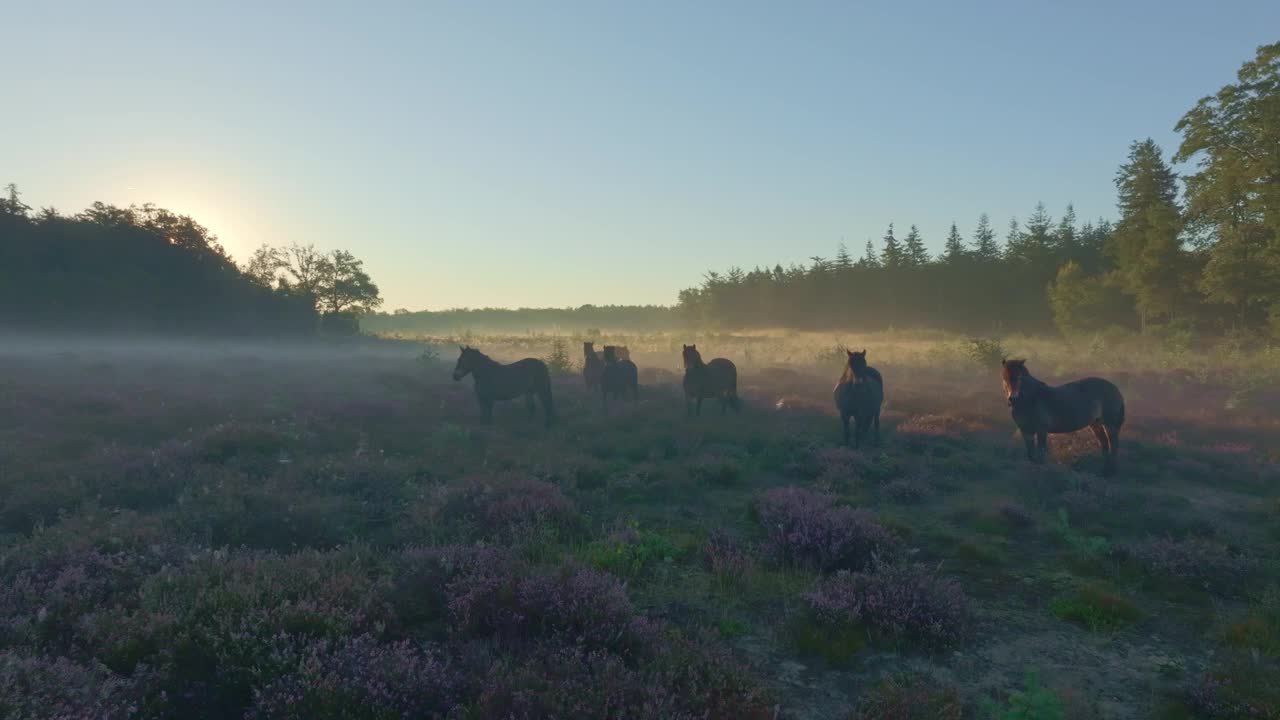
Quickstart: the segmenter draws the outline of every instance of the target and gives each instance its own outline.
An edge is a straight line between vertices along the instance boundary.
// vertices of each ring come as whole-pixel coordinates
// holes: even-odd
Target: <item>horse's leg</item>
[[[701,408],[703,399],[701,395],[698,395],[696,399],[696,404],[695,415],[700,417],[701,413]]]
[[[1119,437],[1120,427],[1117,425],[1107,425],[1105,428],[1109,444],[1109,452],[1106,457],[1104,465],[1104,475],[1111,475],[1115,473],[1118,458],[1119,448]]]
[[[526,401],[526,405],[528,414],[531,418],[536,412],[536,407],[533,393],[529,393],[525,395]]]
[[[842,411],[840,415],[842,424],[842,428],[843,444],[847,446],[850,444],[850,422],[849,424],[850,417]]]
[[[481,400],[481,407],[482,421],[487,424],[491,424],[493,421],[493,400]]]
[[[1035,434],[1026,430],[1021,430],[1021,433],[1028,459],[1033,463],[1037,462],[1037,458],[1035,440]]]
[[[1104,425],[1099,421],[1095,421],[1089,426],[1097,441],[1105,461],[1110,453],[1110,443]]]
[[[878,409],[873,416],[874,434],[874,440],[877,445],[880,443],[880,413]]]
[[[1049,452],[1048,441],[1048,435],[1047,431],[1039,431],[1036,436],[1036,440],[1038,452],[1040,458],[1039,462],[1043,463],[1047,461]]]

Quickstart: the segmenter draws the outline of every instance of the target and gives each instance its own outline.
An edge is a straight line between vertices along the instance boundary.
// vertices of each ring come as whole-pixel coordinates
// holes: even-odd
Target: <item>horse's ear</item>
[[[846,349],[847,354],[849,357],[853,357],[854,353],[852,350],[850,350]]]
[[[861,352],[861,354],[865,356],[867,352],[865,346]]]

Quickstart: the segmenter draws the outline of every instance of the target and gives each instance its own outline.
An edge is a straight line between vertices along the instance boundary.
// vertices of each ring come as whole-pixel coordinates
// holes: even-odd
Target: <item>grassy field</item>
[[[77,347],[72,351],[0,349],[0,718],[947,718],[1280,718],[1280,354],[1235,343],[1200,349],[1176,337],[1139,346],[1111,337],[1076,344],[1020,337],[975,343],[940,335],[832,336],[792,334],[589,337],[628,345],[641,371],[641,401],[604,410],[574,374],[555,379],[559,424],[548,431],[517,402],[498,406],[493,427],[480,426],[470,380],[450,381],[458,341],[505,359],[553,354],[550,336],[440,338],[324,349],[211,346]],[[1027,357],[1030,371],[1050,383],[1098,373],[1118,383],[1129,405],[1119,475],[1106,480],[1090,433],[1052,437],[1049,465],[1025,462],[994,368],[1005,353]],[[842,344],[866,349],[887,382],[882,443],[859,451],[841,448],[830,393],[843,361]],[[706,358],[726,356],[739,365],[743,413],[686,418],[679,386],[680,344],[695,341]],[[581,337],[563,339],[571,361],[579,362]]]

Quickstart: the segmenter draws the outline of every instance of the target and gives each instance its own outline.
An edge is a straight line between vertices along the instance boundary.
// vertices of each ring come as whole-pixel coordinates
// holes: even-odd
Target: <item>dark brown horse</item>
[[[619,355],[617,347],[607,345],[604,349],[604,367],[600,384],[602,392],[602,404],[607,408],[608,400],[611,395],[617,398],[623,398],[629,393],[632,397],[634,402],[638,403],[638,372],[636,366],[628,359],[622,359]]]
[[[721,415],[725,414],[730,406],[736,413],[740,411],[741,403],[737,393],[737,375],[736,366],[729,360],[722,358],[716,358],[705,364],[695,345],[685,345],[682,352],[685,371],[683,383],[688,416],[700,415],[702,400],[709,398],[719,398],[721,402]]]
[[[594,349],[592,342],[583,342],[583,348],[584,354],[583,377],[588,390],[593,390],[599,387],[604,369],[604,363]]]
[[[868,429],[874,427],[874,440],[879,443],[880,415],[884,394],[883,380],[880,372],[866,363],[866,349],[859,352],[847,351],[846,366],[833,392],[833,398],[842,422],[844,444],[850,444],[850,417],[855,422],[853,447],[859,447]]]
[[[1125,418],[1125,403],[1119,390],[1112,382],[1096,377],[1090,377],[1058,386],[1051,386],[1031,376],[1023,359],[1002,360],[1002,380],[1013,418],[1022,435],[1029,460],[1038,463],[1044,462],[1048,452],[1048,434],[1072,433],[1089,426],[1098,441],[1104,460],[1103,475],[1115,473],[1119,446],[1119,434]]]
[[[550,426],[555,418],[551,392],[550,374],[547,365],[541,360],[528,358],[506,365],[499,363],[473,348],[462,347],[460,356],[453,372],[453,379],[458,382],[468,374],[473,375],[475,393],[481,408],[483,421],[488,424],[492,422],[494,402],[511,400],[524,395],[530,415],[535,412],[535,396],[541,401],[546,425]]]

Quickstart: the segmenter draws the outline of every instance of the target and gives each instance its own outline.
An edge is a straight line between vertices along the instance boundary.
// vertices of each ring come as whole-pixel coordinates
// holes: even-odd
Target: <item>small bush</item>
[[[633,530],[631,535],[617,533],[603,541],[599,541],[589,546],[587,551],[589,560],[595,567],[626,577],[638,577],[658,563],[670,563],[681,556],[683,550],[664,535]]]
[[[955,687],[942,685],[934,678],[908,674],[888,677],[863,692],[862,699],[848,720],[962,720],[964,703]]]
[[[400,718],[443,718],[457,704],[463,683],[462,675],[435,651],[406,641],[382,645],[367,635],[338,641],[321,640],[300,651],[295,670],[254,693],[253,704],[246,717],[250,720],[394,720]]]
[[[1210,589],[1234,589],[1254,574],[1258,563],[1251,557],[1231,551],[1226,545],[1205,538],[1191,537],[1180,540],[1164,537],[1149,540],[1126,547],[1126,554],[1152,575],[1185,581]]]
[[[145,667],[136,668],[130,678],[119,676],[97,663],[87,666],[76,663],[64,657],[53,659],[20,656],[8,651],[0,652],[0,717],[16,720],[37,720],[47,718],[74,720],[123,720],[140,716],[153,717],[162,713],[165,698],[156,690],[153,674]]]
[[[710,534],[704,548],[704,553],[712,572],[721,577],[739,577],[746,572],[755,564],[751,551],[741,539],[718,527]]]
[[[999,340],[992,338],[969,338],[964,345],[965,355],[973,362],[983,368],[991,369],[999,368],[1003,360],[1008,357],[1008,353]]]
[[[795,487],[769,489],[756,503],[755,510],[760,523],[766,531],[769,550],[778,560],[815,568],[822,571],[843,570],[859,570],[869,565],[874,557],[888,559],[898,555],[901,543],[866,510],[835,506],[831,497]]]
[[[1006,703],[999,705],[987,698],[979,703],[983,716],[992,720],[1064,720],[1066,712],[1062,699],[1054,692],[1041,686],[1037,674],[1028,673],[1022,690],[1012,691]]]
[[[550,353],[544,360],[552,376],[563,376],[571,374],[576,370],[575,366],[570,356],[566,342],[563,338],[558,337],[553,340]]]
[[[923,565],[902,563],[889,565],[879,564],[870,572],[855,573],[841,572],[834,576],[820,579],[813,589],[803,596],[811,614],[822,623],[835,626],[863,624],[892,640],[903,640],[929,647],[956,645],[967,633],[972,620],[968,600],[957,582],[938,576],[937,571]]]
[[[513,534],[524,528],[546,524],[562,531],[575,527],[578,519],[574,504],[553,484],[515,474],[504,474],[495,476],[474,476],[466,478],[446,491],[437,513],[438,520],[443,523],[456,525],[470,523],[474,531],[481,537],[511,538]]]
[[[1054,599],[1050,603],[1050,612],[1060,619],[1080,625],[1094,631],[1114,630],[1134,623],[1140,618],[1140,612],[1132,603],[1097,584],[1086,584]]]

